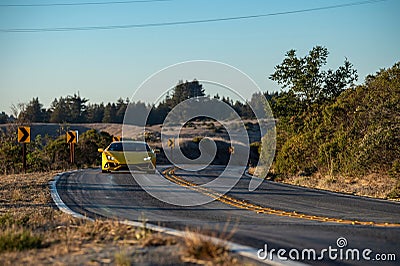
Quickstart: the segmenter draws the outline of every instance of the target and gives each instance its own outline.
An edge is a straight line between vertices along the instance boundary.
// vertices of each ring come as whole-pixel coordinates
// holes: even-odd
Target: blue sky
[[[77,93],[93,102],[104,102],[115,101],[120,97],[131,97],[136,88],[150,75],[163,68],[183,61],[200,59],[220,61],[238,68],[250,76],[263,90],[275,91],[280,88],[267,78],[282,60],[286,51],[295,48],[302,57],[315,45],[326,46],[330,52],[328,67],[336,69],[347,58],[359,72],[359,83],[364,81],[366,75],[391,66],[400,59],[400,20],[398,16],[400,9],[400,1],[388,0],[382,2],[325,10],[242,20],[196,24],[111,30],[57,32],[15,33],[0,32],[0,111],[10,112],[10,105],[26,102],[37,96],[46,108],[56,98]],[[357,2],[349,0],[278,1],[248,0],[172,0],[161,2],[102,5],[35,7],[0,7],[0,29],[74,27],[137,24],[208,19],[282,12]],[[1,0],[0,4],[61,3],[95,2],[95,0]]]

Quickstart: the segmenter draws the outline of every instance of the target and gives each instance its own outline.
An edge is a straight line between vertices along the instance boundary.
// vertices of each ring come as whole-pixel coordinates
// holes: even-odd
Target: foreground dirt
[[[198,252],[204,244],[195,239],[185,238],[178,238],[149,231],[145,227],[145,222],[141,228],[124,225],[112,220],[100,220],[92,222],[74,218],[56,209],[52,201],[48,184],[56,173],[36,173],[15,175],[0,176],[0,265],[142,265],[193,265],[197,264],[220,265],[255,265],[254,262],[229,253],[224,247],[220,247],[207,243],[209,251],[205,253]]]

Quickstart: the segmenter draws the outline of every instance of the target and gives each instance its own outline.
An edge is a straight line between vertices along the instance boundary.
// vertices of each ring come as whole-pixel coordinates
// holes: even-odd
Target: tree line
[[[97,103],[91,104],[88,99],[82,97],[78,94],[57,98],[52,102],[49,108],[44,108],[38,97],[33,98],[31,101],[25,104],[18,104],[18,111],[15,119],[21,122],[42,123],[122,123],[125,111],[129,103],[129,99],[123,100],[122,98],[118,99],[116,103],[98,104]],[[130,104],[134,105],[142,106],[144,103],[139,102]],[[10,117],[9,120],[14,118]]]
[[[168,94],[160,103],[151,105],[140,101],[136,102],[130,102],[129,99],[118,99],[116,103],[90,103],[89,99],[81,97],[79,94],[75,94],[54,99],[49,108],[44,108],[38,97],[35,97],[27,103],[19,104],[14,109],[15,116],[8,116],[5,112],[0,113],[0,125],[17,120],[22,123],[123,123],[125,112],[128,107],[135,112],[142,113],[149,113],[147,121],[147,125],[162,124],[168,113],[178,104],[188,99],[195,97],[206,97],[211,98],[210,95],[206,95],[203,86],[198,80],[188,81],[180,80],[170,94]],[[234,101],[228,97],[222,96],[221,98],[218,94],[212,97],[212,98],[220,100],[232,107],[240,117],[248,119],[256,118],[248,102]],[[259,100],[259,93],[255,93],[250,100],[251,105],[256,105]],[[280,93],[269,94],[268,92],[264,94],[269,100],[273,97],[278,97]]]

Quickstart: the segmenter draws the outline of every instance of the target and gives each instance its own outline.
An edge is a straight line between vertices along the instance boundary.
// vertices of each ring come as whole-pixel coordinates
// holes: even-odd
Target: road
[[[109,217],[124,220],[140,220],[144,218],[150,223],[177,229],[196,228],[218,232],[234,230],[232,241],[259,249],[264,248],[266,243],[269,250],[285,249],[283,256],[287,258],[290,250],[314,249],[319,254],[323,249],[336,248],[339,257],[339,249],[336,242],[338,238],[343,237],[347,240],[347,246],[340,248],[345,252],[349,249],[359,249],[361,260],[353,260],[349,252],[349,258],[330,260],[327,251],[323,260],[305,260],[307,264],[323,265],[376,265],[378,261],[373,261],[376,255],[383,257],[387,254],[395,254],[396,261],[379,262],[385,265],[397,265],[400,258],[400,226],[396,226],[400,221],[400,204],[386,201],[339,194],[287,185],[266,181],[254,192],[248,192],[249,177],[243,176],[234,188],[228,193],[228,197],[243,200],[252,205],[262,207],[270,212],[259,213],[219,201],[214,201],[200,206],[184,207],[168,204],[151,196],[140,187],[129,173],[102,174],[100,169],[88,169],[65,174],[58,180],[57,189],[61,198],[73,211],[92,217]],[[206,183],[220,174],[224,167],[212,166],[205,170],[197,172],[186,172],[178,169],[174,174],[177,178],[198,184]],[[187,188],[177,189],[171,183],[171,189],[167,188],[169,197],[181,197],[183,192],[198,193]],[[372,251],[366,255],[372,260],[367,261],[362,258],[362,252],[365,248]],[[372,222],[376,225],[358,224],[351,224],[351,221]],[[160,167],[160,172],[166,168]],[[308,219],[313,216],[316,220]],[[326,217],[326,221],[320,220]],[[229,229],[223,229],[227,225]]]

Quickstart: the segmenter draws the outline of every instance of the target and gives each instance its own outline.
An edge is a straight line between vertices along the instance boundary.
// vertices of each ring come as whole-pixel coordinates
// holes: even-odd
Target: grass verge
[[[391,177],[388,175],[379,174],[375,173],[360,177],[354,177],[338,175],[333,176],[331,175],[324,175],[318,172],[309,176],[299,175],[284,177],[274,178],[274,181],[300,186],[325,190],[348,194],[384,199],[400,200],[400,182],[395,178]],[[263,172],[263,169],[256,169],[254,166],[249,169],[249,174],[258,176]]]

